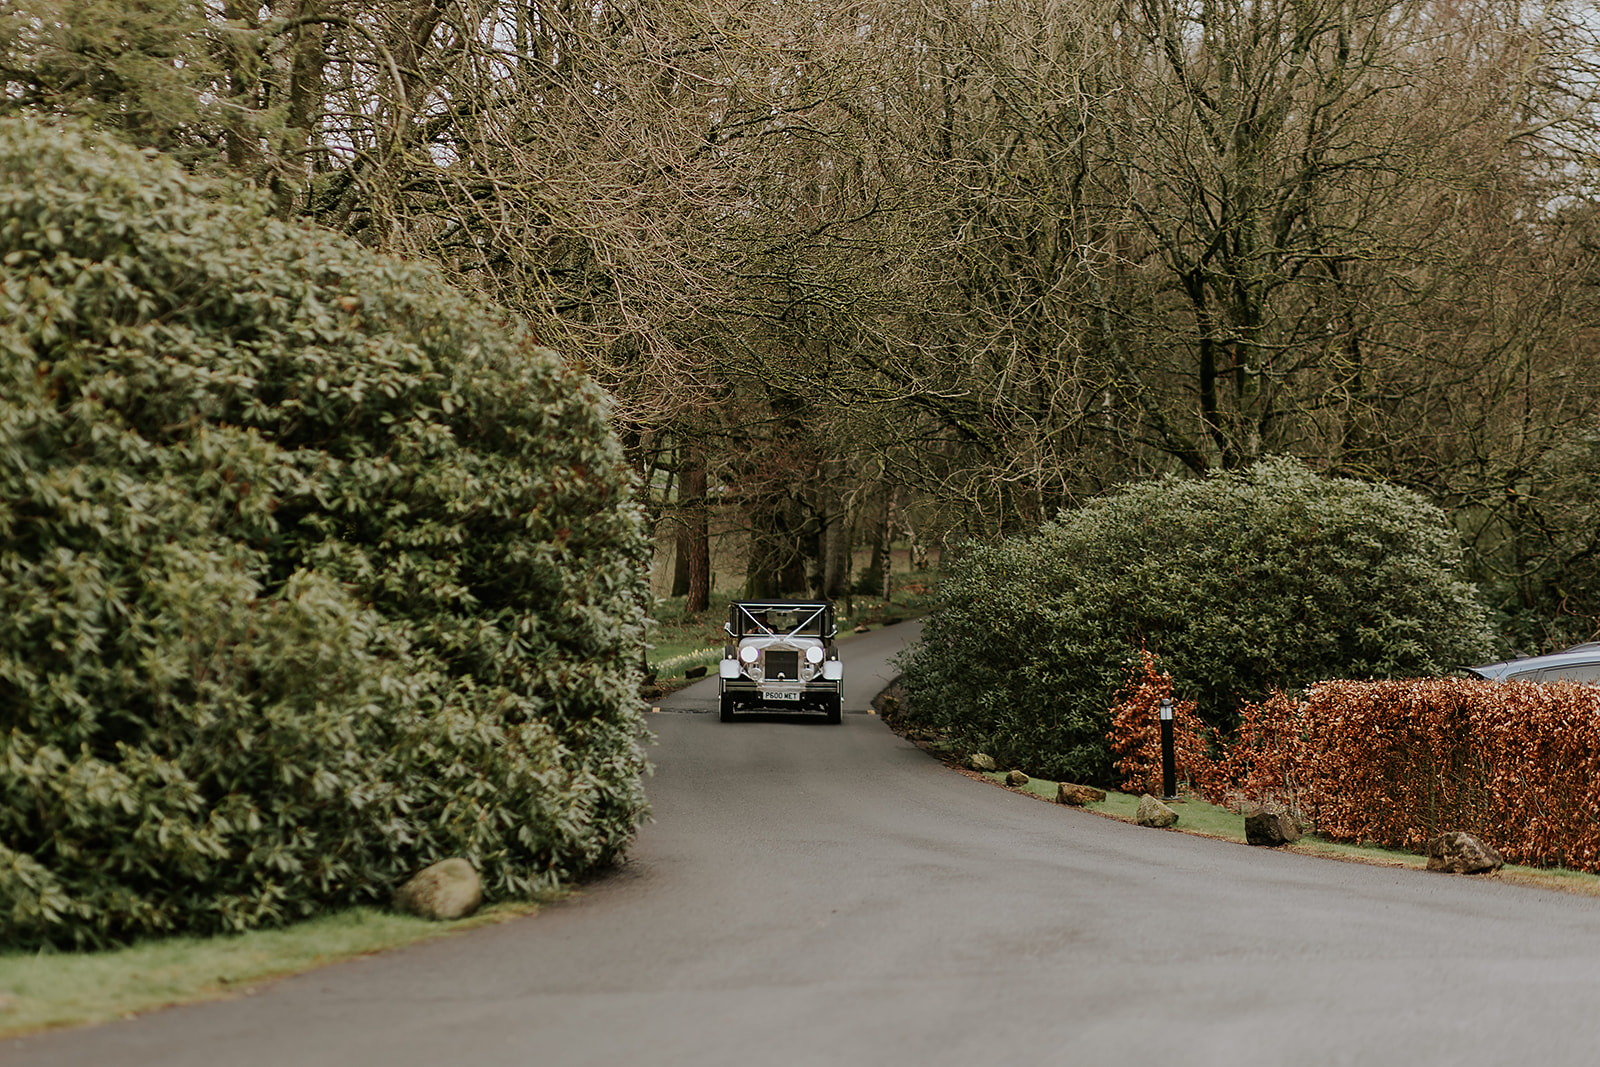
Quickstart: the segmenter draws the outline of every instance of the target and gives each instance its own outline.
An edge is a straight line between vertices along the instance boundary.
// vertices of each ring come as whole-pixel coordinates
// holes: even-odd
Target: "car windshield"
[[[828,609],[826,604],[777,605],[776,604],[734,604],[731,623],[732,630],[739,636],[761,635],[828,637]]]

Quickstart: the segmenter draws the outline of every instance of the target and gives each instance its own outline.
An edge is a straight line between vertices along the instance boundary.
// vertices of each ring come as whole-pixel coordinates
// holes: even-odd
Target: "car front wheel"
[[[720,695],[720,721],[725,723],[733,721],[734,705],[733,698],[726,694]]]

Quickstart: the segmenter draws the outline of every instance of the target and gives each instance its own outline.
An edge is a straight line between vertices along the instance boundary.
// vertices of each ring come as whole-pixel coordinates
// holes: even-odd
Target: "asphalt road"
[[[1467,878],[1333,862],[1123,824],[979,784],[936,763],[865,714],[847,714],[842,726],[785,721],[721,724],[694,690],[662,705],[650,792],[657,816],[623,869],[540,915],[283,981],[250,998],[161,1012],[111,1026],[27,1039],[0,1048],[0,1065],[106,1065],[633,1065],[1254,1064],[1591,1064],[1600,1059],[1600,901]],[[864,672],[907,625],[846,646],[847,670]],[[864,708],[870,686],[853,685],[847,707]]]

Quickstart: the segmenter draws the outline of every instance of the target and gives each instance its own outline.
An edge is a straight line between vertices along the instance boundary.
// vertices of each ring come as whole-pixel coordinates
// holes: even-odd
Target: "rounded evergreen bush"
[[[1112,698],[1142,646],[1157,654],[1181,694],[1197,699],[1201,715],[1212,727],[1231,728],[1241,702],[1329,678],[1375,679],[1429,675],[1479,660],[1490,647],[1489,617],[1474,588],[1458,577],[1460,546],[1443,513],[1414,493],[1392,486],[1319,476],[1292,459],[1270,459],[1243,471],[1194,480],[1172,477],[1130,486],[1060,517],[1031,536],[966,549],[941,589],[941,607],[926,622],[922,643],[906,657],[903,685],[920,717],[1011,764],[1041,776],[1104,783],[1112,777],[1105,735]]]
[[[612,861],[644,815],[642,725],[636,666],[643,626],[645,529],[601,393],[553,354],[419,267],[370,253],[334,235],[275,222],[257,199],[193,180],[168,163],[82,131],[0,121],[0,943],[96,944],[159,932],[237,930],[386,896],[397,879],[443,856],[465,856],[481,870],[490,896],[520,896]]]

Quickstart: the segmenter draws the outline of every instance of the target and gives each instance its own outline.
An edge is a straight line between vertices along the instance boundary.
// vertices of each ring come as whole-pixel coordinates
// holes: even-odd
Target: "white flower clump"
[[[653,665],[660,675],[668,674],[682,668],[710,662],[721,657],[722,649],[719,645],[693,651],[670,657]]]

